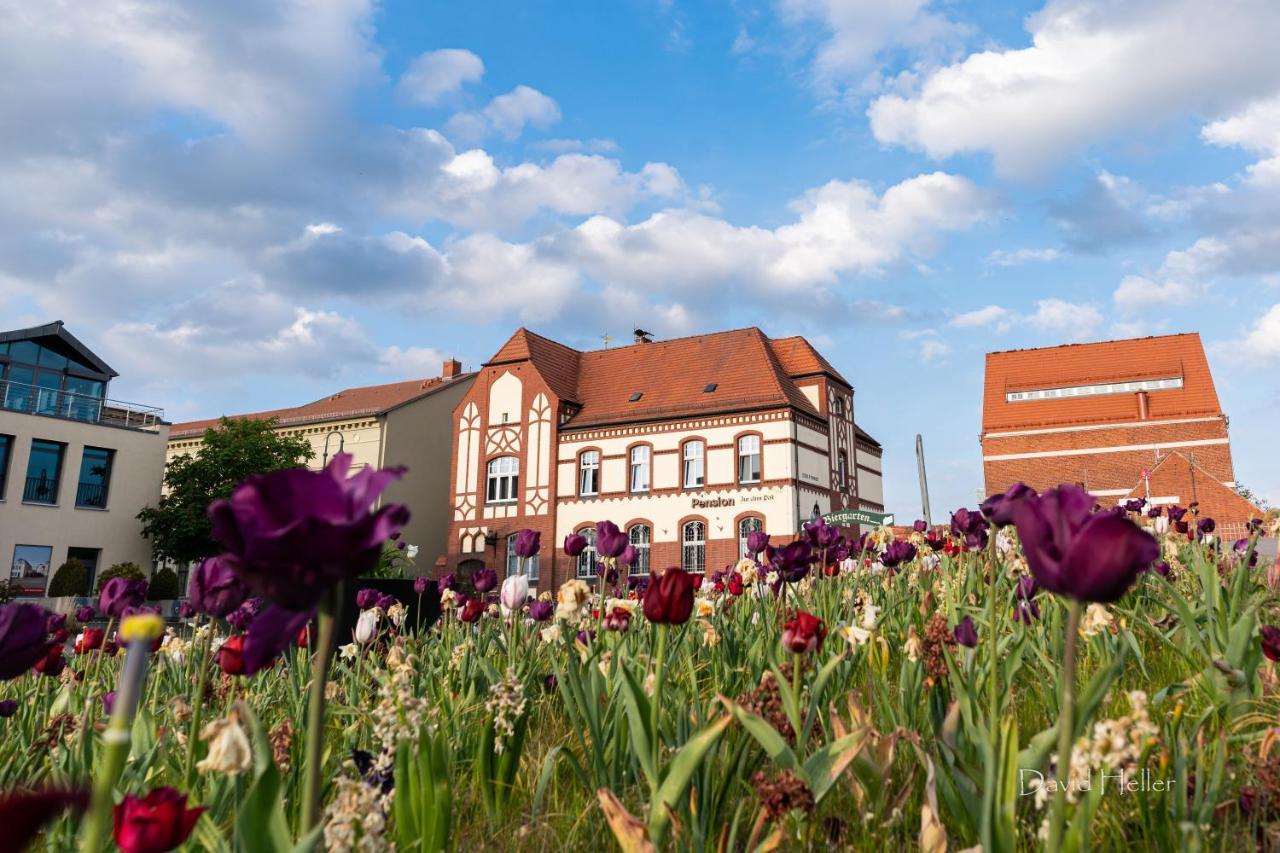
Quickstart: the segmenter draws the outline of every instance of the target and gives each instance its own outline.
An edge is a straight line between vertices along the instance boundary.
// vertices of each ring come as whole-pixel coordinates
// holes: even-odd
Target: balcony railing
[[[77,489],[76,506],[84,508],[105,509],[107,496],[107,488],[105,484],[98,482],[80,482]]]
[[[0,409],[30,413],[86,422],[138,429],[155,429],[163,420],[163,408],[149,407],[7,380],[0,380]]]
[[[58,483],[56,479],[45,477],[27,477],[22,500],[26,502],[52,504],[56,503],[58,488]]]

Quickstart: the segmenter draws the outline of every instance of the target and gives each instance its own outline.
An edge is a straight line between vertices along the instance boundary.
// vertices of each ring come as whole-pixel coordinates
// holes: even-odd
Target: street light
[[[345,439],[343,433],[337,429],[333,429],[326,435],[324,443],[323,458],[322,467],[326,467],[329,457],[329,441],[335,435],[339,437],[338,453],[342,453],[344,448]]]

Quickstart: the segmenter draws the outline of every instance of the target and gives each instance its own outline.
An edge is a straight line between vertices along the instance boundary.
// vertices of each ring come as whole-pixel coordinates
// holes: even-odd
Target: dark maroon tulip
[[[45,653],[33,666],[33,670],[49,677],[59,677],[67,665],[64,655],[64,650],[61,644],[54,644],[47,649]]]
[[[568,536],[564,539],[563,549],[565,554],[570,557],[576,558],[585,550],[588,544],[586,537],[580,534],[575,533]]]
[[[966,547],[972,550],[980,550],[986,547],[989,540],[989,526],[980,511],[972,511],[962,507],[951,515],[951,528],[953,535],[962,539]]]
[[[123,853],[164,853],[181,845],[187,840],[201,814],[206,810],[202,807],[187,808],[187,797],[171,787],[161,787],[150,792],[144,797],[128,794],[114,808],[114,838]]]
[[[827,634],[825,624],[816,615],[803,611],[797,611],[784,624],[781,639],[783,647],[794,654],[805,654],[820,649]]]
[[[1037,602],[1030,600],[1020,600],[1016,602],[1014,616],[1014,620],[1029,625],[1040,617],[1040,613]]]
[[[1141,498],[1137,499],[1129,500],[1123,503],[1123,508],[1126,512],[1133,513],[1140,513],[1146,505],[1146,500]]]
[[[148,582],[140,580],[132,580],[122,577],[115,577],[108,580],[101,588],[98,609],[112,619],[120,619],[127,608],[141,605],[145,598]]]
[[[1197,523],[1197,531],[1202,536],[1213,533],[1216,529],[1216,523],[1214,519],[1210,517],[1200,519]]]
[[[664,571],[661,575],[651,578],[644,595],[643,604],[643,613],[648,621],[659,624],[682,624],[688,621],[693,609],[695,584],[693,575],[680,568],[672,567]]]
[[[0,701],[0,718],[7,718],[15,715],[18,708],[17,700],[9,699]]]
[[[234,628],[241,631],[246,631],[265,606],[263,599],[256,597],[247,600],[226,617],[229,624]]]
[[[895,539],[889,543],[880,559],[882,565],[888,568],[894,568],[901,564],[909,562],[916,558],[917,550],[910,542]]]
[[[105,630],[96,628],[85,628],[81,635],[76,641],[73,648],[76,654],[84,654],[90,651],[99,649],[103,646],[105,639]]]
[[[957,643],[967,648],[975,648],[978,644],[978,637],[974,623],[970,616],[965,616],[954,628],[954,637]]]
[[[291,611],[310,611],[331,586],[374,569],[380,559],[383,543],[406,524],[410,515],[404,505],[392,504],[370,511],[382,490],[405,473],[403,468],[377,470],[367,467],[348,478],[351,455],[339,452],[324,470],[316,472],[301,468],[279,470],[245,479],[226,500],[215,501],[209,508],[214,537],[239,561],[234,570],[252,591]]]
[[[755,554],[761,553],[769,544],[769,534],[763,530],[754,530],[748,534],[747,541],[747,548],[750,553]]]
[[[380,594],[378,590],[371,588],[363,588],[358,591],[356,595],[355,602],[358,609],[365,610],[375,607]]]
[[[1035,490],[1023,483],[1019,482],[1009,487],[1004,493],[990,496],[981,504],[980,511],[990,522],[998,527],[1004,527],[1013,523],[1013,511],[1019,502],[1037,494]]]
[[[459,618],[464,622],[471,623],[478,621],[483,615],[486,609],[483,601],[477,598],[470,598],[465,603]]]
[[[96,613],[95,609],[91,606],[86,606],[78,608],[75,615],[78,622],[84,623],[90,621],[95,617]]]
[[[604,629],[608,631],[619,632],[623,632],[627,630],[630,624],[632,614],[630,610],[624,607],[618,606],[604,616],[602,621]]]
[[[1172,505],[1167,508],[1167,514],[1171,522],[1181,522],[1189,510],[1176,505]]]
[[[775,550],[772,560],[772,565],[777,572],[780,579],[792,583],[800,581],[807,575],[814,558],[808,541],[800,539],[783,546]]]
[[[537,555],[540,550],[540,532],[529,529],[522,529],[516,533],[515,550],[518,557],[528,559]]]
[[[1273,661],[1280,661],[1280,627],[1267,625],[1260,628],[1260,635],[1261,647],[1266,657]]]
[[[243,674],[250,675],[273,665],[278,657],[290,644],[295,642],[298,632],[306,626],[314,615],[314,610],[294,611],[275,606],[271,606],[262,611],[250,624],[242,645]]]
[[[1022,575],[1018,579],[1015,589],[1016,597],[1026,600],[1032,599],[1038,589],[1038,585],[1034,577],[1030,575]]]
[[[80,813],[89,806],[88,791],[57,789],[46,789],[28,792],[10,791],[0,794],[0,826],[4,827],[0,850],[9,851],[25,851],[46,824],[69,809]]]
[[[472,576],[473,585],[477,593],[483,594],[492,590],[497,587],[497,575],[495,570],[488,568],[482,568],[475,571]]]
[[[414,592],[418,595],[424,595],[430,587],[434,584],[431,578],[420,576],[414,580]]]
[[[48,612],[44,608],[27,603],[0,604],[0,679],[7,680],[19,677],[44,658],[51,645],[45,628]]]
[[[239,560],[232,555],[225,554],[203,560],[193,573],[189,582],[188,601],[195,610],[216,618],[224,618],[243,604],[249,596],[249,589],[236,573]]]
[[[528,607],[529,617],[535,621],[548,621],[554,613],[555,607],[553,602],[539,599],[530,603]]]
[[[1128,590],[1138,572],[1149,567],[1159,556],[1159,546],[1154,537],[1127,519],[1110,512],[1092,514],[1093,497],[1077,486],[1063,485],[1042,495],[1024,500],[1015,511],[1015,523],[1029,566],[1038,583],[1052,592],[1082,601],[1107,603],[1117,600]]]
[[[630,544],[628,535],[623,532],[612,522],[607,520],[596,523],[596,545],[597,553],[602,557],[617,558]]]

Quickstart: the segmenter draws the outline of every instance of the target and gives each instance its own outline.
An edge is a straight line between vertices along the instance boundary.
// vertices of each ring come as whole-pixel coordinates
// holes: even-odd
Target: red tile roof
[[[474,374],[467,373],[450,380],[435,377],[378,385],[349,388],[302,406],[230,416],[239,419],[262,420],[275,417],[281,426],[290,426],[341,418],[381,415],[403,404],[435,392],[445,386],[468,378]],[[170,431],[170,439],[199,437],[208,428],[218,425],[218,418],[174,424]]]
[[[581,352],[524,329],[518,330],[486,365],[490,366],[529,360],[560,398],[581,407],[565,426],[570,429],[624,422],[686,417],[787,405],[814,416],[819,414],[792,377],[827,373],[844,382],[826,360],[803,338],[769,339],[758,327]]]
[[[987,353],[983,409],[983,432],[1131,422],[1138,420],[1134,393],[1120,393],[1041,400],[1007,402],[1006,393],[1011,392],[1157,379],[1183,378],[1183,388],[1149,391],[1149,420],[1195,417],[1218,417],[1223,415],[1200,337],[1193,333],[992,353]]]

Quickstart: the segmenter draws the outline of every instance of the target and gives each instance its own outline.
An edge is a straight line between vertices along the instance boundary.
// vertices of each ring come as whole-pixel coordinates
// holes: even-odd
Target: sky
[[[980,400],[984,352],[1174,332],[1202,334],[1231,426],[1238,481],[1280,503],[1280,58],[1280,7],[1271,0],[1052,0],[1046,4],[856,0],[579,0],[506,2],[69,0],[0,0],[0,328],[60,320],[121,373],[110,395],[163,408],[173,421],[301,404],[348,386],[435,375],[448,355],[477,367],[520,325],[588,350],[642,327],[664,338],[757,324],[770,335],[807,335],[855,386],[857,421],[885,446],[887,508],[904,519],[919,516],[913,440],[924,435],[935,519],[981,491]]]

